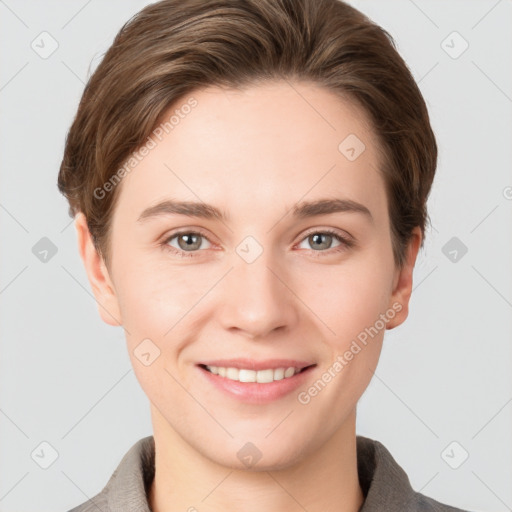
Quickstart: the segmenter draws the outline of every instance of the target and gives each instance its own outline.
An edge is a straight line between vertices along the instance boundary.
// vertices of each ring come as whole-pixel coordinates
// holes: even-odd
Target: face
[[[403,270],[394,266],[387,202],[375,136],[362,109],[324,89],[305,82],[273,82],[237,91],[211,87],[197,91],[172,107],[167,118],[192,96],[197,103],[167,133],[163,132],[145,157],[123,179],[112,225],[112,263],[109,273],[94,251],[82,217],[76,218],[81,253],[105,323],[123,325],[134,371],[151,404],[155,432],[174,437],[212,461],[232,467],[245,468],[239,450],[251,441],[262,455],[257,468],[286,467],[311,454],[354,421],[356,403],[368,385],[378,361],[385,330],[400,324],[407,316],[412,270],[420,240],[418,229]],[[199,365],[245,368],[217,375]],[[296,375],[282,378],[277,368],[308,367]],[[236,382],[228,376],[263,380],[276,376],[276,382]],[[164,201],[198,203],[191,211]],[[255,361],[268,371],[251,372]]]

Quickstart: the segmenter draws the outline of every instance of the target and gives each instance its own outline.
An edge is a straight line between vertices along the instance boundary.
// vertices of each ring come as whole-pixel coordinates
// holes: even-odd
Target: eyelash
[[[323,230],[313,231],[307,234],[301,239],[300,244],[309,237],[315,234],[328,234],[332,236],[342,244],[330,250],[318,251],[312,250],[314,257],[319,257],[328,256],[351,248],[355,246],[355,242],[349,238],[345,238],[335,231],[327,228]],[[171,240],[184,234],[195,235],[199,235],[212,243],[208,237],[199,231],[184,230],[172,234],[164,239],[161,243],[162,248],[176,255],[183,257],[189,257],[191,258],[197,256],[193,254],[201,251],[182,251],[168,245]]]

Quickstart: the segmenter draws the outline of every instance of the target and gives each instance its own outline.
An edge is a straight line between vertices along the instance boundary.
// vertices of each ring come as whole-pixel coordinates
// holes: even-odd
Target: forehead
[[[127,212],[139,213],[151,203],[169,197],[206,202],[217,205],[227,210],[245,205],[249,208],[273,205],[281,209],[296,202],[326,195],[347,196],[354,200],[372,203],[374,209],[385,208],[382,179],[378,171],[379,159],[377,141],[365,111],[354,103],[315,84],[300,82],[277,81],[264,83],[237,90],[218,87],[209,87],[195,91],[175,102],[162,118],[158,136],[153,133],[154,146],[124,178],[119,207]]]

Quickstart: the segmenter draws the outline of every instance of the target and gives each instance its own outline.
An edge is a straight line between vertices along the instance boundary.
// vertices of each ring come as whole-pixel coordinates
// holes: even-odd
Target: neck
[[[365,500],[358,480],[355,423],[355,409],[342,428],[309,455],[297,459],[294,464],[273,470],[236,469],[222,465],[198,452],[163,421],[153,421],[155,445],[155,476],[149,494],[149,501],[152,512],[173,512],[178,511],[199,512],[218,512],[235,509],[241,512],[259,512],[263,509],[267,512],[305,512],[358,512]]]

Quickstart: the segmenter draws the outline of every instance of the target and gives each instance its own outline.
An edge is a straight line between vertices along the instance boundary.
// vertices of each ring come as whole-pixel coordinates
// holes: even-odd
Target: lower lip
[[[210,372],[202,367],[198,366],[199,371],[215,386],[232,397],[247,403],[258,404],[262,404],[269,403],[282,397],[290,393],[305,383],[314,367],[313,365],[291,377],[267,383],[250,382],[246,383],[229,379]]]

